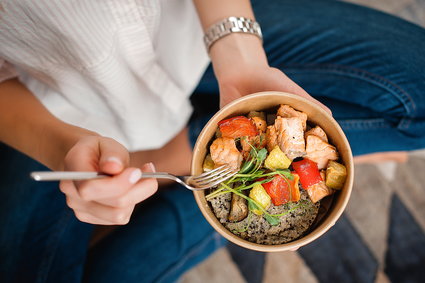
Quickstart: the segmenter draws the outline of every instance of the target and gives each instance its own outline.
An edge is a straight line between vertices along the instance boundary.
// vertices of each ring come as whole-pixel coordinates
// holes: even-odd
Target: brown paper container
[[[214,115],[204,128],[200,134],[195,145],[191,168],[191,173],[195,175],[202,173],[202,167],[203,161],[207,153],[207,146],[216,132],[218,122],[224,119],[239,115],[245,115],[250,111],[274,110],[281,104],[287,104],[298,110],[305,112],[308,116],[308,122],[317,125],[324,129],[328,136],[330,143],[336,146],[343,163],[347,168],[347,179],[343,189],[334,195],[332,201],[328,201],[328,207],[324,207],[327,211],[315,225],[311,228],[307,234],[296,240],[285,244],[275,245],[256,244],[242,239],[229,231],[219,222],[205,199],[205,191],[200,191],[194,192],[195,199],[201,211],[206,219],[215,230],[228,240],[240,246],[253,250],[267,252],[277,252],[290,250],[294,250],[311,242],[318,238],[334,225],[343,212],[348,202],[352,190],[354,169],[351,148],[342,130],[336,121],[324,110],[317,104],[297,95],[280,92],[261,92],[242,97],[227,105]]]

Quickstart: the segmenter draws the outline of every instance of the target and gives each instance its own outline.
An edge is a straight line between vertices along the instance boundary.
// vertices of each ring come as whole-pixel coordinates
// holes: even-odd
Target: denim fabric
[[[395,17],[368,8],[337,1],[286,0],[261,2],[253,0],[253,6],[257,20],[261,25],[264,35],[264,44],[270,65],[280,69],[313,96],[328,106],[346,134],[355,155],[381,151],[410,150],[425,148],[425,29]],[[218,93],[218,86],[210,67],[202,79],[196,91],[198,95],[194,100],[208,100]],[[204,112],[215,111],[207,101]]]
[[[48,169],[20,153],[0,143],[0,171],[3,175],[0,179],[0,282],[154,282],[174,282],[183,272],[204,259],[215,250],[224,245],[225,241],[213,229],[204,218],[196,204],[192,192],[179,185],[163,188],[152,198],[140,204],[135,211],[129,224],[118,228],[88,251],[88,245],[93,229],[93,225],[80,222],[75,217],[71,209],[66,206],[64,195],[60,192],[57,182],[35,182],[29,178],[29,172]]]
[[[203,217],[194,201],[193,194],[185,188],[177,187],[163,190],[153,198],[142,203],[128,225],[121,227],[89,252],[85,278],[87,282],[173,282],[181,275],[182,271],[186,270],[224,244],[223,240],[212,228]]]
[[[330,107],[347,135],[355,154],[379,151],[416,149],[425,147],[425,74],[425,59],[423,55],[425,48],[425,33],[424,29],[394,17],[369,9],[336,1],[314,0],[283,0],[265,1],[253,0],[253,6],[258,20],[263,27],[265,48],[271,65],[280,69],[314,96]],[[6,146],[0,144],[0,282],[79,282],[83,280],[89,282],[173,282],[185,271],[206,257],[224,242],[206,222],[198,209],[190,192],[178,186],[164,190],[140,205],[128,225],[120,227],[87,252],[87,247],[94,226],[79,222],[66,206],[64,196],[60,193],[57,183],[36,183],[27,178],[30,171],[47,169],[36,162]],[[190,125],[190,138],[192,145],[206,121],[218,108],[218,87],[210,66],[192,97],[196,110]]]
[[[29,177],[30,171],[47,170],[45,167],[16,151],[0,143],[0,243],[0,282],[76,282],[80,280],[86,255],[87,245],[93,226],[78,221],[71,210],[66,205],[64,196],[59,190],[57,182],[46,182],[40,183],[32,181]]]

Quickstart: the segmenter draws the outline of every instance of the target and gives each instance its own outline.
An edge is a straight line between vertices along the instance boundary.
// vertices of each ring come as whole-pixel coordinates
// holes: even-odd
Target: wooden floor
[[[416,172],[425,172],[425,151],[419,151],[411,154],[409,161],[405,164],[385,163],[378,166],[374,165],[362,165],[356,166],[355,183],[353,194],[345,214],[347,220],[350,224],[345,230],[351,227],[361,234],[363,243],[367,247],[371,257],[376,266],[374,280],[376,282],[387,282],[391,281],[382,269],[385,263],[391,262],[391,256],[388,252],[388,245],[392,245],[391,240],[395,238],[392,230],[388,228],[390,223],[395,222],[399,219],[388,212],[396,207],[401,212],[405,207],[408,214],[419,227],[420,231],[425,231],[425,175]],[[234,282],[263,282],[267,283],[278,282],[322,282],[327,277],[318,278],[310,267],[305,256],[308,251],[277,253],[273,254],[266,254],[263,261],[263,272],[255,278],[248,280],[242,276],[240,269],[231,256],[232,250],[228,248],[223,248],[199,265],[185,274],[180,281],[184,283],[206,282],[211,283]],[[425,0],[348,0],[351,2],[373,7],[399,16],[409,21],[425,26]],[[377,199],[379,202],[371,202],[370,199]]]

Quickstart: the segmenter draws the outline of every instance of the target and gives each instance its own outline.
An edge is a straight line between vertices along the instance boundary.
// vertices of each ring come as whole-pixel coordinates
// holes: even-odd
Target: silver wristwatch
[[[247,33],[255,35],[262,40],[262,34],[261,29],[259,23],[250,19],[242,17],[230,17],[216,23],[209,28],[205,33],[204,38],[205,45],[208,52],[214,42],[223,37],[232,33],[238,32],[239,33]]]

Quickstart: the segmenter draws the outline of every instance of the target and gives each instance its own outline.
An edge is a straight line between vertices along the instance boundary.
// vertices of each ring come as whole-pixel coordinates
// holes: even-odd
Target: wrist
[[[246,71],[248,72],[253,69],[258,68],[268,67],[268,63],[261,39],[251,34],[237,33],[233,33],[217,40],[211,47],[210,52],[210,56],[216,77],[219,81],[224,80],[228,77],[237,74],[242,74]]]

